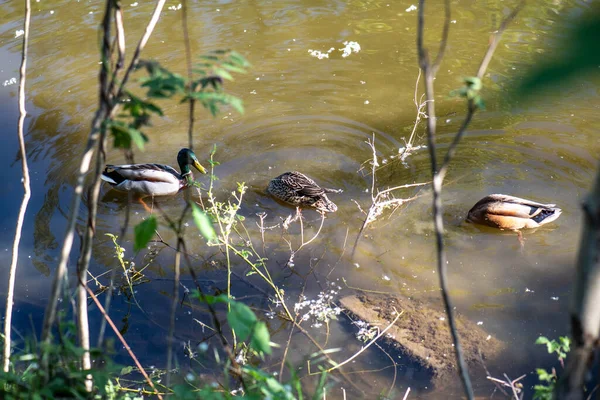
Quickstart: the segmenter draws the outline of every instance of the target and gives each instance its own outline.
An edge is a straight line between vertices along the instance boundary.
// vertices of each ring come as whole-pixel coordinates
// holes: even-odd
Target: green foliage
[[[151,99],[166,99],[178,96],[181,102],[198,101],[215,116],[219,111],[219,106],[230,106],[240,113],[244,112],[243,103],[239,98],[223,92],[223,80],[233,81],[232,73],[245,73],[250,64],[238,52],[227,50],[216,50],[200,57],[200,61],[194,71],[196,75],[191,81],[179,74],[172,72],[153,60],[140,60],[136,69],[144,69],[149,75],[140,79],[141,86],[146,89],[146,98]],[[129,150],[134,143],[142,152],[149,137],[142,130],[150,125],[151,115],[163,116],[162,109],[150,101],[141,98],[125,90],[119,101],[122,105],[122,112],[114,119],[105,121],[104,128],[108,130],[113,138],[113,147]]]
[[[203,237],[209,242],[213,242],[218,238],[212,224],[212,222],[206,213],[199,208],[196,204],[192,203],[192,215],[195,223]]]
[[[196,290],[192,296],[202,302],[211,305],[218,303],[226,303],[230,305],[227,315],[227,321],[239,340],[244,341],[250,339],[250,348],[260,354],[271,354],[270,335],[265,323],[258,320],[254,312],[248,306],[243,303],[230,299],[225,295],[214,296],[201,294]]]
[[[154,216],[150,216],[145,220],[138,224],[134,229],[134,235],[135,233],[134,242],[134,251],[136,252],[145,247],[150,240],[155,234],[157,226],[157,221]]]
[[[562,361],[566,358],[567,354],[570,350],[570,342],[571,344],[570,338],[566,337],[559,337],[559,341],[554,340],[550,340],[543,336],[539,336],[535,343],[535,344],[539,344],[543,345],[544,343],[547,347],[548,354],[556,353],[558,355],[558,359]]]
[[[515,89],[514,94],[518,96],[526,96],[534,93],[544,88],[561,84],[586,72],[597,71],[600,64],[600,21],[600,15],[591,13],[592,17],[573,23],[573,28],[568,30],[563,39],[563,46],[566,50],[561,56],[553,61],[544,60],[539,66],[531,71]]]
[[[538,368],[536,372],[538,376],[538,380],[543,383],[534,386],[534,393],[533,400],[552,400],[557,377],[556,372],[553,368],[551,372],[549,372],[544,369]],[[546,345],[549,354],[556,353],[559,361],[563,364],[568,352],[570,351],[570,339],[567,337],[559,337],[559,341],[553,340],[549,340],[547,337],[539,336],[535,343],[536,344]]]
[[[476,107],[481,110],[485,109],[485,105],[479,93],[482,88],[482,84],[481,80],[477,77],[465,77],[464,82],[465,86],[459,89],[451,91],[450,94],[452,96],[458,96],[466,98],[470,102]]]
[[[147,89],[147,96],[151,98],[170,98],[177,94],[183,94],[185,91],[186,79],[182,76],[176,73],[174,73],[163,67],[156,61],[151,60],[141,60],[138,64],[138,69],[143,68],[147,71],[149,77],[141,78],[139,81],[142,87]]]
[[[26,342],[24,349],[11,357],[11,369],[8,373],[0,372],[0,384],[1,398],[6,400],[45,399],[60,399],[64,398],[126,400],[141,399],[142,397],[129,395],[119,391],[113,382],[113,378],[120,367],[112,363],[102,351],[91,349],[90,354],[103,368],[94,368],[89,371],[82,371],[78,363],[84,351],[76,343],[76,328],[73,323],[67,323],[61,322],[59,326],[59,343],[44,343],[38,344],[32,341]],[[88,393],[85,386],[86,377],[89,373],[93,377],[94,387],[92,393]],[[45,354],[42,360],[38,354]]]

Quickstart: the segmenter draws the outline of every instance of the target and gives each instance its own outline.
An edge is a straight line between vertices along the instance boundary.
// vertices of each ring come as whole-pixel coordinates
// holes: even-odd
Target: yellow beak
[[[204,174],[208,173],[207,172],[205,168],[196,160],[194,160],[193,165],[198,171]]]

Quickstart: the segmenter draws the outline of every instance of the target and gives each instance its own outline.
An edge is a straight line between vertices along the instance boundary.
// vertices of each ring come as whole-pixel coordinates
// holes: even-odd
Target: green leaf
[[[545,369],[538,368],[537,370],[536,368],[536,372],[540,381],[550,382],[554,380],[555,377],[554,376],[552,373],[548,373]]]
[[[230,310],[227,315],[227,319],[232,329],[241,341],[245,341],[250,335],[253,332],[254,326],[257,322],[257,318],[253,311],[246,305],[240,302],[230,302]]]
[[[128,366],[121,369],[120,374],[121,376],[124,375],[131,373],[133,371],[133,367],[132,366]]]
[[[192,203],[192,215],[195,223],[203,237],[209,242],[213,242],[217,240],[217,235],[213,227],[212,222],[206,213],[199,208],[196,204]]]
[[[128,129],[128,133],[131,139],[136,145],[139,149],[143,151],[144,150],[144,146],[145,144],[148,140],[147,136],[137,129],[129,127],[131,128]]]
[[[254,329],[250,343],[250,346],[255,350],[267,354],[271,354],[270,335],[266,325],[263,321],[259,321],[254,325]]]
[[[203,294],[201,293],[197,290],[193,290],[190,296],[206,304],[211,305],[218,303],[228,303],[231,301],[227,296],[226,294],[222,294],[218,296]]]
[[[535,344],[547,344],[549,341],[549,339],[543,336],[541,336],[536,339]]]
[[[157,227],[157,219],[153,216],[151,216],[136,226],[135,227],[134,232],[135,236],[134,241],[134,251],[137,252],[146,246],[147,244],[154,235]]]

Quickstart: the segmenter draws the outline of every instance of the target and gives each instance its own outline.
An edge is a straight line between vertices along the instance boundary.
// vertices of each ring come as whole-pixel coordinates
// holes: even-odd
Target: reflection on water
[[[415,49],[415,12],[397,2],[369,1],[290,1],[194,4],[191,8],[193,54],[218,48],[235,48],[254,64],[250,73],[227,85],[229,91],[245,99],[246,115],[226,112],[214,120],[204,112],[198,112],[194,147],[201,161],[207,159],[213,144],[217,144],[216,197],[224,200],[240,181],[250,186],[241,208],[254,245],[268,258],[270,271],[292,304],[302,290],[310,299],[327,288],[326,281],[338,282],[342,295],[355,292],[352,288],[400,293],[439,303],[429,190],[406,189],[403,196],[421,195],[393,214],[370,225],[359,242],[354,261],[347,258],[361,223],[370,199],[371,176],[357,172],[372,155],[366,141],[374,137],[380,159],[389,161],[377,171],[379,188],[429,180],[430,174],[427,150],[418,151],[401,164],[393,159],[410,133],[415,115],[413,96],[417,71]],[[443,195],[451,289],[458,310],[510,346],[505,357],[488,365],[494,374],[509,371],[525,373],[549,359],[531,344],[539,334],[554,337],[567,332],[567,306],[580,225],[579,205],[589,186],[599,155],[597,92],[574,87],[548,94],[541,104],[505,104],[501,98],[514,76],[530,66],[536,53],[561,51],[554,27],[562,6],[540,2],[528,6],[507,33],[489,69],[484,93],[488,110],[477,114],[452,163]],[[29,313],[39,322],[64,231],[76,169],[97,101],[97,27],[101,14],[99,4],[60,2],[35,4],[29,66],[27,143],[32,173],[33,196],[25,226],[17,290],[16,327],[27,330]],[[117,293],[112,312],[145,364],[163,365],[172,289],[173,250],[159,243],[150,244],[148,252],[132,255],[131,228],[125,238],[126,253],[151,279],[136,287],[136,301],[144,307],[144,313]],[[451,41],[436,83],[440,151],[444,151],[463,119],[464,103],[446,94],[474,71],[493,31],[506,10],[503,2],[491,1],[454,5]],[[324,186],[344,189],[344,194],[336,197],[339,212],[327,216],[318,239],[297,254],[293,271],[286,267],[290,247],[282,238],[281,220],[294,211],[264,195],[268,180],[288,170],[300,170]],[[515,234],[464,224],[464,216],[473,204],[488,193],[504,193],[559,205],[565,212],[555,223],[525,233],[525,250],[521,253]],[[6,145],[0,151],[4,183],[0,256],[7,266],[17,207],[21,193],[13,127],[16,123],[15,86],[0,87],[0,120],[5,128]],[[153,121],[146,152],[136,154],[136,161],[175,164],[175,155],[187,142],[187,107],[163,100],[164,118]],[[91,272],[98,276],[116,265],[113,243],[104,233],[119,234],[125,218],[126,198],[106,189],[101,202]],[[185,66],[179,12],[167,10],[143,55],[179,72]],[[222,255],[205,244],[191,225],[185,234],[194,269],[207,293],[217,293],[227,288]],[[17,76],[20,41],[13,37],[20,25],[21,10],[6,2],[0,8],[6,17],[0,31],[0,82]],[[253,277],[246,278],[247,267],[235,261],[232,293],[260,311],[276,310],[266,295],[272,289]],[[203,310],[184,301],[177,314],[176,337],[180,342],[200,340],[205,334],[195,319],[211,324]],[[341,347],[345,350],[334,358],[342,361],[359,346],[345,322],[331,322],[329,336],[321,328],[310,332],[329,348]],[[128,48],[133,48],[153,5],[149,2],[125,9]],[[436,398],[457,388],[428,392],[413,367],[401,364],[396,385],[398,392],[410,385],[421,398]],[[393,374],[388,370],[353,376],[366,397],[392,385]],[[363,50],[344,59],[338,50],[322,61],[310,56],[307,49],[340,49],[347,40],[358,42]],[[373,351],[356,362],[355,370],[379,370],[390,366],[386,355]],[[299,364],[314,350],[306,338],[294,336],[289,361]],[[179,216],[185,199],[182,195],[154,201],[170,216]],[[266,319],[277,343],[286,343],[289,327],[277,319]],[[304,224],[306,238],[318,231],[320,215],[307,209]],[[147,214],[140,205],[133,203],[130,226],[140,222]],[[441,25],[442,7],[430,7],[432,27]],[[106,157],[114,165],[125,161],[122,153],[110,149]],[[295,249],[300,244],[299,226],[294,225],[289,236]],[[162,239],[171,245],[177,241],[174,235],[161,226]],[[181,285],[191,290],[194,286],[186,272]],[[434,44],[440,32],[427,31],[427,40]],[[92,330],[100,325],[99,315],[92,310]],[[264,244],[258,226],[264,213]],[[482,394],[489,394],[483,382],[478,382]],[[425,140],[420,126],[418,143]],[[207,186],[207,176],[196,177]]]

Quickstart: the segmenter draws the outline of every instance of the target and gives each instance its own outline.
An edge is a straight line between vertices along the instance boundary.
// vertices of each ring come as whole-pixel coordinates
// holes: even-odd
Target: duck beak
[[[193,160],[193,166],[200,172],[204,174],[208,173],[207,172],[205,168],[200,164],[198,160]]]

